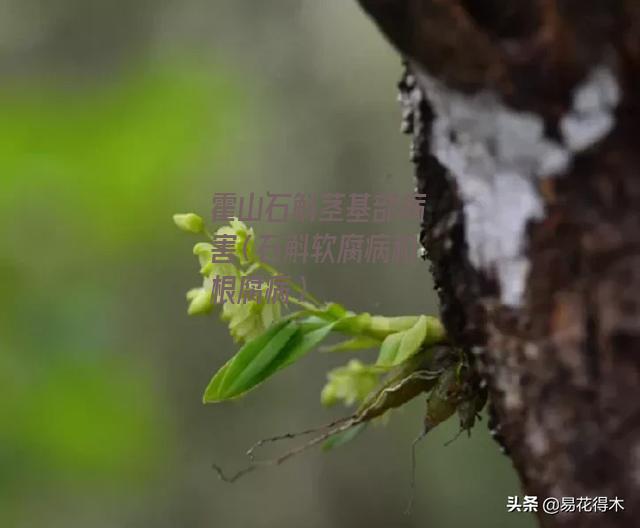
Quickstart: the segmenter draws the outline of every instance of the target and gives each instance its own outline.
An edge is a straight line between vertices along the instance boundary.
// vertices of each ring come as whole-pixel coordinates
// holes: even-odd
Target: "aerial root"
[[[249,473],[258,467],[257,465],[251,465],[239,471],[231,476],[227,476],[219,465],[213,464],[212,467],[222,481],[228,483],[233,483],[240,478],[246,474]]]
[[[288,439],[293,439],[302,436],[323,431],[334,428],[352,419],[352,417],[345,417],[347,418],[342,418],[328,424],[318,427],[294,433],[287,433],[268,438],[262,439],[257,442],[247,450],[246,454],[252,462],[255,460],[254,454],[255,450],[266,444]]]
[[[470,432],[468,429],[460,428],[459,430],[454,437],[447,441],[444,445],[446,447],[448,446],[458,439],[465,430],[470,434]]]
[[[411,474],[410,493],[409,500],[407,506],[405,510],[405,515],[410,515],[412,512],[415,495],[416,483],[416,447],[419,442],[427,435],[431,428],[425,424],[425,426],[421,433],[413,440],[411,448]]]
[[[215,470],[221,480],[227,483],[233,483],[247,474],[261,467],[268,466],[276,466],[281,464],[287,460],[313,447],[335,435],[341,433],[354,427],[363,422],[355,418],[349,417],[337,421],[320,428],[306,431],[296,434],[281,435],[280,437],[275,437],[261,441],[263,443],[289,438],[294,438],[298,436],[328,429],[329,430],[313,438],[306,443],[292,449],[286,452],[282,455],[276,458],[254,461],[252,457],[252,463],[229,477],[220,467],[214,463],[212,467]],[[251,456],[253,449],[261,444],[260,442],[247,453]]]

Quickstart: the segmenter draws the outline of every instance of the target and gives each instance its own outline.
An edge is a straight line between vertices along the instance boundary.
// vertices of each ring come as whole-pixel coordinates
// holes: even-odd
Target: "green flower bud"
[[[336,393],[337,392],[335,387],[332,383],[327,383],[321,392],[321,405],[328,407],[335,405],[339,399]]]
[[[200,292],[203,288],[197,287],[199,288],[193,288],[189,290],[186,294],[186,299],[190,301],[192,301]]]
[[[212,308],[213,306],[211,302],[211,291],[203,288],[200,288],[198,292],[194,294],[190,292],[187,294],[192,296],[192,298],[188,308],[188,315],[196,315],[208,313]]]
[[[204,224],[203,219],[199,216],[193,213],[188,213],[186,214],[177,214],[173,215],[173,220],[177,227],[184,231],[197,234],[202,233],[204,228]]]

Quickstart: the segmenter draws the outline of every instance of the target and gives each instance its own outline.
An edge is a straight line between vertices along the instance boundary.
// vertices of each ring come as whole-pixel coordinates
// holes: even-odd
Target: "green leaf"
[[[205,403],[210,403],[222,401],[238,397],[250,390],[270,377],[278,371],[292,364],[319,344],[331,331],[333,322],[319,328],[305,328],[296,321],[285,320],[275,324],[263,334],[244,345],[236,355],[218,371],[208,386],[204,396]]]
[[[298,332],[287,345],[283,354],[279,357],[275,363],[276,370],[286,367],[295,362],[318,345],[323,340],[324,340],[331,331],[335,323],[330,323],[322,327],[314,329],[305,329],[301,327]]]
[[[428,320],[426,316],[420,316],[412,327],[407,330],[395,333],[388,336],[383,342],[376,365],[380,366],[391,367],[398,365],[402,363],[417,353],[425,342],[427,335]]]
[[[222,401],[236,397],[249,390],[265,379],[259,374],[274,359],[297,329],[297,325],[289,321],[283,321],[275,324],[264,333],[244,345],[215,375],[205,391],[203,399],[205,403],[210,403]]]
[[[393,366],[403,337],[402,332],[398,332],[390,335],[383,341],[376,365],[381,366]]]
[[[394,365],[400,364],[415,354],[420,348],[424,342],[427,335],[427,318],[423,315],[418,320],[413,327],[403,333],[402,339],[399,347],[397,356]]]
[[[298,330],[295,323],[290,322],[277,333],[264,348],[250,358],[250,362],[240,363],[241,368],[237,368],[236,370],[230,369],[228,377],[225,380],[225,391],[230,395],[236,395],[244,393],[263,381],[273,373],[274,369],[270,368],[273,363],[286,348],[288,343]]]
[[[301,311],[299,321],[301,325],[305,330],[310,331],[325,327],[330,324],[332,329],[335,327],[336,321],[332,322],[322,318],[315,315],[312,315],[304,317],[308,312],[306,311]]]
[[[345,431],[338,433],[331,437],[323,443],[322,448],[323,451],[328,451],[334,449],[343,445],[349,442],[359,435],[366,427],[368,423],[361,423]]]

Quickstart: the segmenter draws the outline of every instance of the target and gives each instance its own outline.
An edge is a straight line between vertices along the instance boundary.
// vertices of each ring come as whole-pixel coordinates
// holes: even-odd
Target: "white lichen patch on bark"
[[[574,152],[585,150],[602,139],[613,129],[615,122],[613,113],[620,100],[620,90],[614,75],[608,68],[602,66],[594,69],[586,80],[575,92],[572,111],[561,119],[560,127],[565,145]]]
[[[521,305],[529,269],[529,262],[525,255],[527,223],[544,218],[544,203],[538,190],[538,179],[561,175],[570,168],[573,155],[599,141],[609,133],[614,124],[613,111],[619,100],[619,91],[613,74],[604,67],[597,68],[575,92],[572,110],[561,121],[562,143],[546,136],[543,118],[530,112],[520,112],[507,107],[494,93],[482,92],[471,96],[451,90],[432,78],[414,63],[413,67],[420,86],[431,104],[435,116],[431,133],[431,152],[456,181],[464,207],[466,236],[470,260],[475,266],[496,277],[500,287],[501,303],[510,306]]]

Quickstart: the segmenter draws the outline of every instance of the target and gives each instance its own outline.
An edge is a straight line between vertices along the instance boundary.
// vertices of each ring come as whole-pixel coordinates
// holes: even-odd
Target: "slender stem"
[[[293,304],[297,305],[303,308],[307,308],[307,304],[303,301],[291,296],[289,296],[288,300]]]
[[[273,276],[281,276],[285,277],[295,291],[300,294],[311,302],[317,307],[320,307],[322,303],[314,296],[309,292],[304,289],[289,277],[284,276],[276,269],[272,266],[263,262],[257,262],[258,266],[262,268],[265,271]]]

